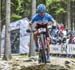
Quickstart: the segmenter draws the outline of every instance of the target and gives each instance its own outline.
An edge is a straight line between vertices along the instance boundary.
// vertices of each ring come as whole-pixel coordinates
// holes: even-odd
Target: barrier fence
[[[71,54],[75,55],[75,44],[71,44],[65,45],[66,44],[62,45],[50,45],[50,53],[53,54]]]

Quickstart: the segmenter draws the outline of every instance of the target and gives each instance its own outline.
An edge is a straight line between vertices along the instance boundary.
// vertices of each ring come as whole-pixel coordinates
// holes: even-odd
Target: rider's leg
[[[49,43],[50,45],[50,40],[48,36],[46,40],[48,52],[47,57],[47,62],[50,62],[50,47]]]
[[[38,51],[39,45],[38,47],[38,43],[37,39],[38,41],[37,37],[37,33],[34,33],[34,39],[36,47],[36,51]]]
[[[46,40],[48,51],[49,55],[50,53],[50,40],[48,36]]]
[[[50,33],[46,32],[46,42],[48,51],[47,52],[47,61],[48,63],[51,62],[50,59],[50,41],[49,34]]]

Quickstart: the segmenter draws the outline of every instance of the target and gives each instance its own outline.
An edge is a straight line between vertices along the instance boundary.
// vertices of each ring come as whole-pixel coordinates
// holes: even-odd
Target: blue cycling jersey
[[[54,18],[50,15],[51,14],[45,13],[45,14],[42,18],[38,13],[36,14],[32,17],[31,23],[38,22],[50,22],[48,21],[52,22]]]

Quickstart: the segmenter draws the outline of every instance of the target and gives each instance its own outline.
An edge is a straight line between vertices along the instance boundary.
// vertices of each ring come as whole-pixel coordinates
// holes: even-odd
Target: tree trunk
[[[32,17],[36,12],[36,0],[32,0]]]
[[[46,6],[46,0],[45,0],[43,2]]]
[[[11,50],[10,37],[10,25],[9,27],[10,21],[10,0],[6,0],[6,21],[5,34],[5,40],[4,53],[3,59],[6,60],[10,60],[11,58]]]
[[[71,24],[70,13],[70,0],[68,0],[67,5],[67,13],[68,17],[67,21],[68,23],[67,24],[67,28],[70,29],[71,29]]]
[[[1,56],[1,0],[0,1],[0,58]]]
[[[30,57],[35,55],[35,45],[33,37],[33,33],[31,33],[30,38],[30,44],[29,55]],[[36,0],[32,0],[32,17],[36,12]],[[34,29],[34,26],[32,24],[31,29]]]

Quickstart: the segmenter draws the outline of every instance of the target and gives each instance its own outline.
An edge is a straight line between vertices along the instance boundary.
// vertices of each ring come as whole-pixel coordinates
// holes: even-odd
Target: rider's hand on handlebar
[[[52,29],[56,29],[56,26],[52,26]]]
[[[30,33],[31,32],[30,29],[27,29],[26,32]]]

